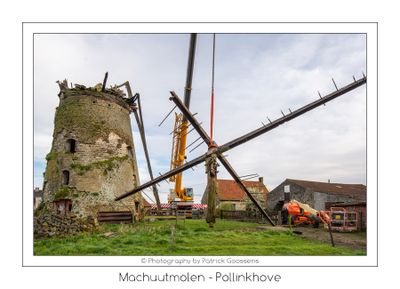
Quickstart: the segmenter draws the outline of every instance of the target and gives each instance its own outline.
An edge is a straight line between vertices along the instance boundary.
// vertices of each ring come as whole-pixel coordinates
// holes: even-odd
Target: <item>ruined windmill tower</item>
[[[117,88],[106,89],[100,84],[91,89],[81,85],[77,85],[73,88],[68,87],[68,83],[65,79],[63,82],[58,82],[60,87],[59,97],[60,101],[55,114],[53,139],[51,151],[46,158],[47,162],[43,187],[45,205],[53,212],[62,215],[72,214],[81,217],[91,216],[96,217],[99,212],[113,212],[130,211],[135,219],[141,218],[142,202],[142,196],[138,194],[127,199],[122,202],[114,202],[115,197],[138,186],[138,171],[130,121],[130,114],[132,110],[130,99],[125,97],[123,92]]]

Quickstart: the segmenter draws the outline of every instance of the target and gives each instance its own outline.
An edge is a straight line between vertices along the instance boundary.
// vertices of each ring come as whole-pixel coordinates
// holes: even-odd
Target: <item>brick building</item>
[[[231,210],[242,211],[246,210],[246,206],[252,202],[247,196],[245,192],[240,188],[234,180],[218,179],[218,192],[216,200],[217,204],[217,208],[220,208],[226,210]],[[255,197],[262,207],[265,207],[266,202],[267,198],[268,190],[263,182],[263,178],[261,176],[258,181],[242,181],[251,194]],[[201,204],[207,204],[207,194],[203,194]]]

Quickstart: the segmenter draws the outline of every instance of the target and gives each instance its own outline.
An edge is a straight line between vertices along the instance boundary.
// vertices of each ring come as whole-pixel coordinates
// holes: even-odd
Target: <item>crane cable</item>
[[[210,142],[209,147],[213,147],[213,133],[214,113],[214,80],[215,60],[215,32],[213,35],[213,41],[212,60],[212,76],[211,95],[211,103],[210,122]]]

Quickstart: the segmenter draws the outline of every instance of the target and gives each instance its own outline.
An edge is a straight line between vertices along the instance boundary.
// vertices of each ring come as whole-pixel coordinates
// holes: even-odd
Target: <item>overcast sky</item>
[[[56,81],[66,78],[69,82],[93,86],[103,80],[105,71],[109,71],[108,84],[120,84],[129,80],[134,91],[141,94],[147,139],[154,175],[165,172],[169,169],[171,146],[171,135],[174,120],[171,116],[160,128],[158,124],[173,106],[169,99],[169,91],[174,89],[182,98],[186,75],[189,34],[63,34],[36,34],[34,41],[34,113],[34,186],[41,187],[46,163],[45,156],[51,149],[54,114],[59,101],[57,95],[59,90]],[[354,74],[358,80],[366,70],[366,51],[365,34],[217,34],[216,40],[215,95],[215,115],[214,138],[220,145],[258,127],[269,118],[273,120],[281,116],[280,110],[296,109],[318,98],[318,90],[324,96],[335,89],[331,80],[333,76],[339,88],[351,82]],[[264,182],[270,191],[287,178],[348,183],[366,183],[366,90],[365,85],[341,97],[228,152],[228,159],[240,175],[256,173],[264,177]],[[210,90],[211,82],[212,34],[199,34],[198,38],[190,110],[198,113],[196,117],[209,131]],[[194,170],[185,171],[183,180],[185,187],[194,187],[195,202],[200,202],[206,183],[206,177],[203,165],[198,165]],[[141,184],[149,180],[145,161],[137,127],[132,116],[132,124]],[[204,144],[191,153],[187,153],[188,160],[206,152],[207,148]],[[161,201],[165,203],[169,185],[162,181],[160,189]],[[219,178],[229,178],[228,174],[221,165]],[[195,131],[189,135],[188,145],[198,137]],[[147,194],[153,199],[151,190],[145,190]]]

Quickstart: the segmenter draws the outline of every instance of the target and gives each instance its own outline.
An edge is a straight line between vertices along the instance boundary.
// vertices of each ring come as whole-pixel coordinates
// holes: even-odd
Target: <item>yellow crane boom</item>
[[[185,158],[185,153],[188,130],[189,124],[187,120],[183,120],[182,114],[175,113],[175,121],[173,135],[173,140],[171,156],[171,160],[170,169],[174,169],[184,164]],[[187,189],[182,187],[182,173],[169,177],[171,182],[175,182],[175,186],[174,191],[176,197],[183,201],[192,201],[194,197],[187,195]],[[172,200],[172,196],[169,199],[170,203]]]
[[[173,140],[171,158],[171,169],[174,169],[184,164],[185,160],[185,153],[189,122],[181,113],[175,115],[175,121],[173,135]],[[187,108],[189,108],[190,102],[194,64],[197,34],[193,32],[190,36],[189,53],[185,88],[184,103]],[[193,201],[193,196],[192,189],[182,187],[182,171],[176,175],[170,177],[170,181],[175,183],[174,194],[170,195],[168,199],[169,202],[174,201],[175,197],[180,199],[181,202],[189,201]]]

